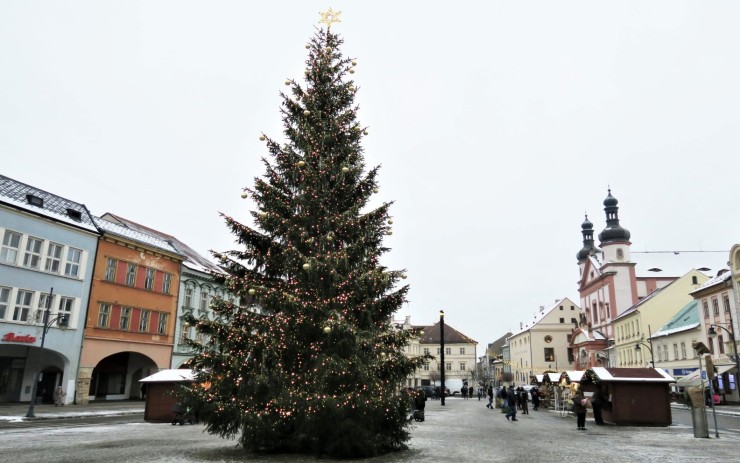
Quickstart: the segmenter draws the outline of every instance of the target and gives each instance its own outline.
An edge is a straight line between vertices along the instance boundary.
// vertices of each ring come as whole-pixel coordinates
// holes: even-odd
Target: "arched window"
[[[617,248],[616,257],[617,255],[617,260],[619,260],[620,261],[624,259],[624,253],[622,248]]]

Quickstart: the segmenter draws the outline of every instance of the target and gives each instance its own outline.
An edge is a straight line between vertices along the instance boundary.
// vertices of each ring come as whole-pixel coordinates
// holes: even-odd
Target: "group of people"
[[[467,384],[463,384],[463,385],[461,389],[461,394],[464,399],[472,398],[473,396],[474,389],[472,386],[468,388]],[[480,393],[479,395],[479,401],[480,399]]]

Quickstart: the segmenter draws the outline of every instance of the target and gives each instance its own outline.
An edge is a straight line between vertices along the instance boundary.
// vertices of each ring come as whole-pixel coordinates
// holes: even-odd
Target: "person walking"
[[[499,392],[498,396],[502,399],[502,413],[505,413],[505,409],[509,407],[508,396],[508,392],[506,386],[504,385]]]
[[[477,394],[479,402],[480,401],[482,397],[483,393],[482,387],[480,385],[477,389]]]
[[[507,392],[508,411],[505,416],[506,416],[507,420],[518,421],[516,417],[517,411],[517,396],[516,391],[514,387],[510,387]]]
[[[528,392],[523,388],[522,387],[518,398],[518,402],[520,405],[523,416],[525,414],[529,415],[528,404]]]
[[[489,385],[487,389],[488,401],[487,408],[492,409],[494,408],[493,403],[493,389],[492,385]]]
[[[591,398],[591,402],[595,423],[597,425],[603,425],[604,423],[602,416],[602,406],[604,401],[604,397],[602,392],[600,388],[594,392]]]
[[[540,398],[539,395],[539,391],[537,387],[533,387],[530,391],[531,396],[532,398],[533,410],[537,411],[539,407]]]
[[[585,422],[587,409],[588,399],[583,396],[580,390],[577,390],[575,394],[572,399],[573,403],[573,411],[576,416],[577,420],[577,430],[586,430],[585,426]]]
[[[54,395],[54,402],[55,406],[64,406],[65,404],[66,393],[61,385],[59,385],[56,389]]]

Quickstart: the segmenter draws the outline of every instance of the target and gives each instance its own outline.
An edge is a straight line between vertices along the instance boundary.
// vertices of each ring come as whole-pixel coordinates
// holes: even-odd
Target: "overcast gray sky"
[[[239,197],[241,189],[264,171],[258,159],[266,153],[259,133],[282,139],[279,105],[284,78],[302,79],[308,41],[323,9],[342,10],[342,23],[332,27],[345,38],[343,54],[357,58],[359,119],[371,132],[364,142],[368,166],[381,164],[379,201],[393,200],[394,231],[385,264],[409,271],[410,301],[397,316],[412,315],[412,323],[433,323],[444,308],[448,323],[484,345],[531,318],[539,306],[567,296],[578,302],[576,253],[581,247],[580,225],[587,211],[597,233],[604,228],[603,202],[608,184],[619,201],[621,224],[632,232],[633,250],[727,250],[740,239],[737,182],[740,164],[740,2],[734,1],[331,1],[52,1],[0,1],[0,171],[7,176],[85,204],[97,215],[111,212],[174,235],[199,251],[232,249],[233,239],[217,215],[218,210],[247,221],[252,203]]]

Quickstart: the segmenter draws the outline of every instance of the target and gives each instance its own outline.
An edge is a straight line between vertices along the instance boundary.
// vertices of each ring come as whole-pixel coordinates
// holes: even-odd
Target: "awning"
[[[696,370],[689,375],[688,375],[677,380],[676,385],[680,387],[684,387],[697,386],[701,385],[702,381],[700,376],[701,370]],[[716,365],[717,374],[720,375],[726,372],[735,368],[735,365]]]

